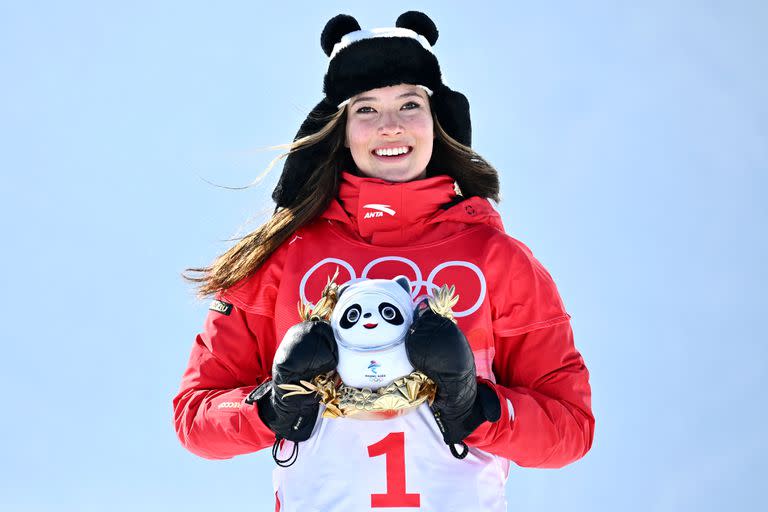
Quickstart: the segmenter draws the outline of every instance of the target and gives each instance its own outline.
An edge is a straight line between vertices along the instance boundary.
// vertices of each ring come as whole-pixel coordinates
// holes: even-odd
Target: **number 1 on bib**
[[[400,507],[420,507],[420,493],[406,493],[405,453],[404,432],[392,432],[378,442],[368,446],[369,457],[386,456],[386,486],[387,492],[383,494],[371,494],[371,508]]]

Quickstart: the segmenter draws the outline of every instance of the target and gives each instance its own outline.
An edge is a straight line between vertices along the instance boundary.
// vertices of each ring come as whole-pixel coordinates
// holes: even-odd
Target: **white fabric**
[[[340,50],[355,42],[376,37],[403,37],[415,39],[428,51],[433,52],[431,45],[425,37],[410,29],[395,27],[380,28],[367,29],[351,32],[343,36],[339,42],[335,44],[329,59],[333,59]]]
[[[505,485],[509,468],[509,461],[472,447],[465,459],[456,459],[443,441],[429,407],[423,404],[407,414],[389,419],[368,421],[345,418],[335,419],[318,418],[313,434],[307,441],[299,443],[297,461],[288,468],[277,467],[273,474],[273,484],[281,505],[281,512],[306,511],[340,512],[372,510],[372,495],[392,493],[397,490],[396,480],[404,478],[405,494],[418,495],[419,509],[413,506],[380,508],[389,511],[436,511],[480,511],[499,512],[506,511]],[[293,442],[285,442],[280,452],[280,458],[286,459],[293,449]],[[398,454],[404,455],[404,463],[398,461]]]

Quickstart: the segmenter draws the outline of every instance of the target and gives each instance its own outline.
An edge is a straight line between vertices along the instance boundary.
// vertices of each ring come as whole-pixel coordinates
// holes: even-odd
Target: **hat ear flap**
[[[399,16],[396,22],[396,27],[409,29],[426,38],[431,46],[434,46],[438,38],[439,33],[433,21],[424,13],[417,11],[408,11]]]
[[[466,146],[471,147],[471,121],[469,105],[467,98],[462,94],[443,85],[433,93],[432,99],[432,107],[436,116],[445,132],[457,141]]]
[[[344,14],[339,14],[328,21],[321,34],[321,46],[325,54],[330,57],[334,46],[347,34],[361,29],[360,25],[354,17]]]
[[[286,157],[281,175],[272,195],[277,207],[288,207],[295,202],[301,190],[321,161],[331,153],[330,140],[327,138],[314,144],[292,152]],[[325,99],[316,105],[302,124],[293,141],[316,133],[322,129],[329,120],[339,109]]]

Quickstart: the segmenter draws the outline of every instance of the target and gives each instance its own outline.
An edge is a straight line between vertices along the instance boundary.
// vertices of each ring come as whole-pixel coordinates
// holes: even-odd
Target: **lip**
[[[364,326],[366,329],[370,329],[374,328],[379,324],[375,323],[371,323],[367,324],[364,324]]]

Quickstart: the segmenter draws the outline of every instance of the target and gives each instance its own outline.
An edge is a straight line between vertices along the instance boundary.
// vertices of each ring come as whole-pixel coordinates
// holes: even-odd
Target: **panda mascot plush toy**
[[[468,342],[457,328],[448,329],[441,327],[440,342],[414,349],[411,328],[415,318],[439,326],[456,324],[452,309],[459,299],[453,286],[444,285],[433,290],[425,300],[414,302],[411,297],[411,286],[407,278],[357,280],[338,286],[333,276],[328,281],[317,304],[299,304],[299,314],[305,322],[320,321],[329,323],[338,352],[336,368],[306,381],[277,384],[284,392],[282,399],[295,395],[316,395],[323,407],[323,418],[347,418],[367,420],[385,419],[408,413],[425,402],[429,404],[445,441],[454,456],[460,459],[467,455],[468,447],[462,440],[483,421],[498,421],[501,407],[494,391],[488,387],[477,388],[474,360]],[[454,364],[446,371],[432,369],[440,385],[412,365],[409,356],[416,357],[416,364],[424,364],[427,357],[433,355],[437,361],[445,360],[447,351],[464,360],[464,369],[456,370]],[[460,417],[445,416],[436,401],[438,391],[443,404],[452,396],[471,403],[464,404]],[[279,460],[276,456],[279,438],[273,447],[273,457],[279,465],[290,465],[297,454],[297,446],[288,460]],[[464,451],[459,453],[454,445],[459,445]],[[405,346],[407,337],[412,346]]]
[[[442,287],[426,301],[416,305],[411,296],[411,284],[404,275],[391,279],[367,279],[352,281],[337,287],[334,276],[329,281],[316,305],[299,304],[299,315],[306,321],[316,320],[329,322],[338,348],[338,364],[334,371],[297,384],[279,384],[287,395],[315,393],[324,406],[323,417],[330,418],[344,417],[369,420],[382,419],[406,413],[425,402],[432,403],[436,392],[435,383],[411,365],[406,351],[405,340],[417,308],[431,308],[440,315],[453,319],[451,308],[457,301],[453,287]]]
[[[331,315],[330,322],[338,346],[339,358],[337,369],[338,376],[345,385],[357,388],[379,389],[392,383],[395,379],[409,375],[414,369],[409,362],[405,348],[405,336],[413,320],[414,305],[411,296],[411,287],[407,278],[401,276],[392,280],[372,279],[339,286],[336,304]]]

